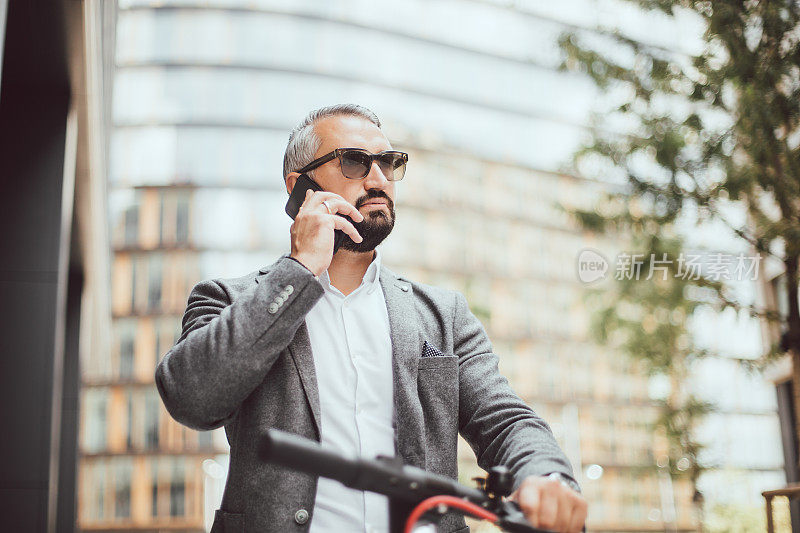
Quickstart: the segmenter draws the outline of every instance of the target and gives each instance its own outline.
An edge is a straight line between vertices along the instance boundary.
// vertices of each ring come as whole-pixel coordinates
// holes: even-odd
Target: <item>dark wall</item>
[[[59,262],[62,234],[70,228],[62,228],[62,209],[66,119],[69,102],[69,85],[63,9],[60,1],[30,0],[9,0],[6,17],[3,65],[0,80],[0,237],[0,406],[0,426],[5,434],[0,439],[0,503],[3,531],[46,532],[49,519],[55,525],[60,448],[59,443],[65,430],[69,440],[74,438],[75,430],[59,424],[62,410],[62,394],[72,390],[70,384],[62,391],[60,355],[65,344],[56,332],[76,328],[66,324],[67,285],[66,261]],[[63,478],[61,486],[74,487],[74,466],[71,480]],[[64,306],[60,313],[56,306],[60,300]],[[72,380],[74,371],[68,368]]]
[[[80,383],[80,365],[79,342],[81,307],[81,301],[83,290],[83,272],[80,265],[73,263],[69,271],[67,292],[66,327],[64,345],[63,391],[62,395],[58,487],[56,514],[56,532],[63,533],[75,531],[77,520],[77,501],[76,484],[79,455],[78,442]]]

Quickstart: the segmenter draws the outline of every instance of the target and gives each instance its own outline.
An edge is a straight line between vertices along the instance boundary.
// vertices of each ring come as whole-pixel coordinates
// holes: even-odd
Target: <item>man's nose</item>
[[[369,173],[364,179],[364,188],[368,190],[373,188],[384,189],[388,186],[390,182],[383,173],[378,165],[377,161],[373,161]]]

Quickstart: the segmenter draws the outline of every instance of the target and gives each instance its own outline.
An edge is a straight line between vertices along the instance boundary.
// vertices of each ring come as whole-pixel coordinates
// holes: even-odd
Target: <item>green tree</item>
[[[625,267],[611,289],[593,291],[590,295],[591,304],[596,310],[592,322],[592,334],[599,342],[612,344],[635,361],[637,369],[649,375],[661,378],[668,386],[659,403],[659,413],[653,423],[656,437],[654,444],[656,464],[652,465],[653,470],[662,469],[674,478],[688,478],[694,490],[694,502],[698,518],[702,516],[702,496],[696,486],[704,468],[698,457],[704,446],[694,438],[696,427],[714,406],[695,397],[685,385],[694,363],[709,354],[691,341],[690,320],[697,309],[710,304],[701,298],[687,298],[687,294],[701,286],[707,292],[718,286],[715,282],[695,280],[687,272],[680,256],[682,241],[676,237],[667,237],[662,232],[648,232],[634,220],[637,215],[629,215],[629,247],[642,252],[621,256],[618,264]]]
[[[630,0],[643,9],[673,17],[680,11],[692,11],[705,25],[702,50],[692,56],[637,42],[612,29],[591,35],[570,32],[560,39],[565,69],[586,73],[611,102],[608,112],[597,118],[591,142],[575,156],[578,169],[601,168],[619,177],[623,188],[604,199],[598,209],[575,212],[585,229],[624,232],[642,255],[670,253],[675,261],[684,249],[678,236],[685,231],[686,221],[721,224],[758,254],[782,265],[784,281],[779,298],[783,313],[738,299],[728,286],[703,276],[696,280],[675,279],[659,289],[659,283],[637,283],[634,288],[618,287],[617,296],[602,313],[607,328],[626,331],[625,351],[644,360],[679,384],[685,375],[687,362],[704,354],[672,344],[681,328],[655,319],[663,330],[637,335],[635,324],[615,324],[620,308],[638,301],[643,313],[653,312],[649,298],[664,294],[663,307],[690,314],[696,302],[686,296],[690,286],[699,287],[720,307],[730,306],[771,322],[783,336],[763,360],[788,352],[792,360],[796,412],[800,412],[800,311],[798,297],[798,262],[800,258],[800,18],[800,3],[793,1],[750,1]],[[700,415],[708,408],[696,406],[691,398],[675,398],[672,406],[665,406],[664,414],[684,409]],[[674,424],[673,444],[691,424]],[[652,339],[667,343],[664,348],[654,349]],[[684,447],[690,456],[694,445],[687,441]],[[746,213],[744,220],[738,220],[730,213]],[[669,421],[665,418],[661,421],[669,434]],[[685,414],[672,416],[689,421]]]

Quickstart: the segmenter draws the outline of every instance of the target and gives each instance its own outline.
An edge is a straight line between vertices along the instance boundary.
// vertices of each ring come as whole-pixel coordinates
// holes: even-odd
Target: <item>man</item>
[[[395,222],[395,182],[403,177],[407,155],[392,150],[373,112],[356,105],[337,105],[314,111],[291,133],[284,160],[286,192],[291,192],[301,173],[309,174],[324,191],[308,192],[290,231],[291,253],[269,266],[241,278],[200,282],[192,291],[183,320],[182,336],[157,366],[156,383],[167,409],[178,422],[202,431],[224,426],[231,447],[230,468],[222,504],[215,518],[212,532],[345,532],[400,531],[404,509],[380,495],[350,490],[332,480],[318,479],[257,460],[256,441],[265,428],[277,428],[319,441],[332,450],[365,456],[397,455],[406,463],[454,478],[457,474],[457,433],[461,433],[472,447],[482,468],[503,464],[514,474],[515,497],[532,525],[562,531],[581,531],[588,511],[569,465],[546,424],[514,393],[498,371],[497,358],[484,331],[461,294],[407,280],[383,266],[376,246],[389,235]],[[439,523],[443,532],[469,532],[461,515],[448,512]],[[334,255],[334,230],[342,230],[347,237]]]

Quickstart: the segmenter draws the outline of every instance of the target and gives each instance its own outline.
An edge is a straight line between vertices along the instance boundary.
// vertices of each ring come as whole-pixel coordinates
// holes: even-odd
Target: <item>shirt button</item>
[[[309,516],[308,511],[304,509],[300,509],[294,514],[294,519],[297,524],[301,525],[305,524],[308,520]]]

